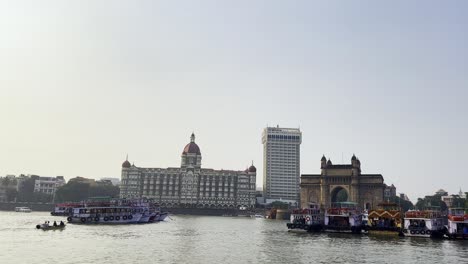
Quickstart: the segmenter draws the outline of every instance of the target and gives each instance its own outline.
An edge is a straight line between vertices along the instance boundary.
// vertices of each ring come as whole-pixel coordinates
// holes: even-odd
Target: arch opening
[[[349,200],[349,196],[347,190],[342,187],[337,187],[332,191],[331,198],[331,202],[334,203],[342,202],[346,202]]]

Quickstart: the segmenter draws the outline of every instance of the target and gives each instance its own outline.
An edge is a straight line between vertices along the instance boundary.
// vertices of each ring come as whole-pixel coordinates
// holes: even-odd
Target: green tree
[[[424,198],[418,198],[418,201],[415,206],[417,209],[422,210],[426,209],[430,207],[439,207],[441,211],[447,210],[447,205],[441,200],[441,196],[439,195],[434,195],[432,196],[427,196]]]
[[[89,189],[90,187],[88,183],[74,182],[70,182],[60,187],[59,187],[56,193],[55,201],[62,202],[68,201],[72,202],[76,202],[80,201],[85,200],[89,197]]]
[[[404,212],[405,212],[415,207],[411,201],[407,201],[397,196],[394,196],[389,198],[389,201],[397,204],[401,207]]]
[[[77,202],[81,201],[86,200],[90,197],[100,197],[104,196],[109,197],[113,197],[115,198],[119,196],[120,191],[119,187],[115,186],[111,184],[92,184],[80,182],[72,181],[62,186],[57,190],[56,194],[55,201],[60,202]]]
[[[17,199],[18,191],[14,188],[7,188],[6,191],[6,195],[7,201],[12,202],[10,201],[15,201],[16,197]]]
[[[34,192],[35,178],[31,177],[23,181],[19,188],[18,196],[17,197],[17,201],[22,202],[30,202],[34,201]]]

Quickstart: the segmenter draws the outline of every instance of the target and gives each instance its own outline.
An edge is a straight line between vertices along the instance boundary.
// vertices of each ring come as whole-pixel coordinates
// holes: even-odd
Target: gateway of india
[[[354,154],[351,159],[351,164],[340,164],[336,165],[332,164],[331,160],[323,156],[321,160],[321,174],[302,174],[300,186],[301,194],[301,208],[308,208],[310,203],[317,203],[329,209],[332,203],[347,201],[358,203],[359,207],[367,209],[373,208],[383,202],[385,185],[382,174],[361,174],[361,164],[359,159]]]
[[[256,168],[252,165],[245,170],[240,171],[234,170],[217,170],[201,168],[202,155],[199,147],[195,142],[195,135],[192,133],[190,141],[183,150],[181,157],[181,166],[169,168],[143,168],[131,165],[127,158],[122,164],[120,198],[137,198],[141,197],[152,198],[156,201],[163,207],[198,208],[215,208],[219,209],[236,208],[247,209],[254,208],[256,200],[255,196],[256,186]]]

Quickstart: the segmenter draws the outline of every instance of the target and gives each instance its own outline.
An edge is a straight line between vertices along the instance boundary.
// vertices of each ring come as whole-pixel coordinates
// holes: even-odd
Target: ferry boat
[[[442,238],[445,232],[445,226],[447,223],[447,217],[441,211],[432,209],[426,210],[410,210],[405,213],[404,221],[404,225],[403,232],[405,236],[415,237],[438,238]]]
[[[93,224],[120,224],[143,223],[149,223],[155,221],[162,221],[167,215],[161,215],[161,213],[150,200],[142,198],[142,199],[125,200],[123,199],[113,200],[108,203],[84,203],[78,207],[74,207],[71,211],[71,215],[66,219],[70,223]]]
[[[137,209],[130,206],[113,206],[109,207],[85,207],[73,208],[72,215],[67,218],[68,223],[96,224],[102,223],[111,224],[119,224],[138,223],[143,215],[143,209]]]
[[[53,216],[68,216],[72,214],[72,209],[77,207],[81,207],[85,204],[79,203],[59,203],[61,204],[56,204],[53,211],[50,214]]]
[[[447,232],[446,234],[448,238],[458,238],[467,239],[468,237],[468,214],[465,213],[465,209],[463,208],[450,208],[448,212],[448,219]]]
[[[401,208],[395,203],[385,202],[377,205],[377,208],[369,211],[368,218],[368,224],[366,228],[369,234],[374,235],[386,235],[403,236],[402,229],[402,217]]]
[[[291,214],[290,219],[290,223],[287,223],[287,228],[292,231],[296,231],[317,232],[323,230],[324,218],[324,213],[318,204],[309,204],[309,208],[299,209],[294,209]]]
[[[15,212],[18,212],[29,213],[33,211],[28,207],[15,207]]]
[[[351,202],[340,202],[338,203],[333,203],[331,207],[327,209],[325,213],[324,226],[324,230],[327,232],[351,233],[360,234],[363,228],[362,221],[363,215],[358,207],[357,203]]]

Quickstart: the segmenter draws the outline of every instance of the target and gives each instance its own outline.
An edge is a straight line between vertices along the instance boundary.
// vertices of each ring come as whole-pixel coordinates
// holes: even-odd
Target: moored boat
[[[384,202],[379,204],[376,209],[370,210],[368,216],[368,224],[366,228],[369,234],[374,235],[383,235],[402,236],[402,217],[401,208],[395,203]]]
[[[351,233],[360,234],[363,228],[362,221],[363,215],[356,203],[352,202],[340,202],[338,203],[333,203],[331,207],[327,209],[325,213],[324,226],[324,231],[328,232]]]
[[[405,213],[404,221],[404,225],[403,232],[405,236],[416,237],[427,237],[440,238],[444,236],[445,230],[445,226],[447,223],[447,216],[439,210],[433,209],[427,210],[410,210]]]
[[[313,203],[309,205],[309,208],[299,209],[293,209],[290,218],[290,223],[287,223],[287,228],[291,231],[296,231],[317,232],[323,230],[324,217],[324,213],[318,204],[313,204]]]
[[[448,212],[448,223],[446,231],[446,234],[448,238],[455,238],[468,239],[468,214],[465,213],[465,209],[463,208],[450,208]]]

